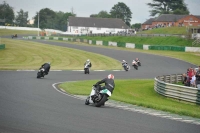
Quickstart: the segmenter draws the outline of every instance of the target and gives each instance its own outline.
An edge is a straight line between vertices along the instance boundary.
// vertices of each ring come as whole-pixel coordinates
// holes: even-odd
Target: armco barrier
[[[0,49],[5,49],[5,44],[0,44]]]
[[[93,40],[91,40],[79,38],[77,40],[77,38],[55,37],[44,37],[44,39],[49,40],[56,40],[69,41],[78,42],[82,42],[95,45],[113,46],[118,47],[122,47],[131,48],[147,50],[167,50],[174,51],[191,52],[200,52],[200,47],[192,47],[176,46],[157,46],[145,44],[137,44],[131,43],[117,42],[105,41],[97,40],[99,41]],[[29,37],[22,37],[25,39],[43,39],[43,37],[27,36]],[[98,43],[101,41],[103,43]]]
[[[184,86],[173,84],[171,83],[176,83],[182,81],[182,75],[180,74],[174,74],[176,75],[171,75],[159,76],[155,78],[154,85],[154,90],[158,93],[164,96],[169,97],[176,99],[181,100],[198,104],[200,104],[200,88],[196,88]]]

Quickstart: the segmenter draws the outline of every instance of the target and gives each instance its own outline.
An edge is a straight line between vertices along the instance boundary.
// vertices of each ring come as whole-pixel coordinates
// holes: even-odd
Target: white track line
[[[168,114],[161,114],[156,112],[152,112],[145,110],[133,108],[131,108],[125,105],[117,105],[117,102],[116,104],[112,103],[109,103],[105,105],[107,105],[107,106],[119,109],[122,109],[127,111],[138,112],[138,113],[145,114],[158,117],[162,118],[169,119],[182,122],[193,124],[200,125],[200,122],[197,122],[193,120],[186,119],[184,120],[183,118],[179,118],[167,115]],[[65,95],[81,100],[86,100],[82,97],[81,99],[81,97],[69,94],[64,90],[61,87],[60,89],[56,87],[57,84],[66,83],[64,82],[60,82],[52,84],[52,87],[57,91]],[[77,82],[75,81],[65,81],[68,82]]]

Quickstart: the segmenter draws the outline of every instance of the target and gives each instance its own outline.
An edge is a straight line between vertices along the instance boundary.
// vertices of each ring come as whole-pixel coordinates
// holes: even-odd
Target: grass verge
[[[150,30],[143,31],[141,32],[137,32],[140,34],[185,34],[183,35],[187,34],[187,28],[185,27],[165,27],[161,28],[158,28]]]
[[[38,35],[38,31],[34,31],[22,30],[15,30],[5,29],[1,29],[0,32],[0,36],[10,35],[10,36],[15,34],[22,35],[28,35],[26,34],[33,35]]]
[[[49,45],[35,42],[18,40],[14,39],[2,39],[2,43],[6,44],[6,48],[4,50],[0,50],[0,69],[6,70],[27,69],[37,69],[45,62],[51,62],[51,69],[60,69],[64,70],[79,69],[83,69],[83,65],[86,60],[89,59],[91,60],[93,66],[92,69],[112,69],[121,69],[121,65],[117,60],[101,55],[74,49],[63,47]]]
[[[142,80],[115,80],[116,87],[111,98],[111,99],[141,106],[169,112],[181,115],[189,116],[193,117],[200,118],[200,106],[198,105],[193,104],[176,100],[162,96],[158,94],[154,91],[154,80],[149,79],[146,79]],[[99,80],[89,80],[89,81],[69,82],[63,83],[58,86],[65,90],[70,94],[83,95],[89,95],[91,90],[91,86]]]
[[[186,39],[178,37],[146,37],[130,36],[99,36],[90,37],[88,36],[81,36],[76,38],[81,38],[93,40],[111,41],[116,42],[122,42],[138,44],[155,45],[172,46],[187,46],[192,47],[192,42],[195,40],[190,39]]]

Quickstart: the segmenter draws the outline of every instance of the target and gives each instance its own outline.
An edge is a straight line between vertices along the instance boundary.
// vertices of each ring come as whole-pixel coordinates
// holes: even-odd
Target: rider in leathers
[[[45,69],[45,73],[47,76],[50,69],[50,62],[47,63],[44,63],[41,67],[40,69],[43,68]]]
[[[100,88],[96,88],[100,90],[98,91],[105,89],[107,89],[112,93],[115,87],[114,79],[114,75],[110,74],[109,74],[107,78],[105,78],[102,80],[97,82],[94,86],[96,86],[100,84],[105,83],[105,86],[104,86]]]

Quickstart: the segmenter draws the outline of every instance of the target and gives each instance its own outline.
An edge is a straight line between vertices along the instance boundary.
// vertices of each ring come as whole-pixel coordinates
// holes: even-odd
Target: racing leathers
[[[115,87],[115,84],[113,79],[104,78],[103,80],[97,82],[94,86],[96,86],[100,84],[105,83],[105,86],[104,86],[100,88],[96,88],[99,89],[99,91],[105,89],[107,89],[112,93]]]
[[[41,67],[40,69],[43,68],[45,69],[45,73],[47,76],[50,69],[50,64],[48,63],[44,63]]]

